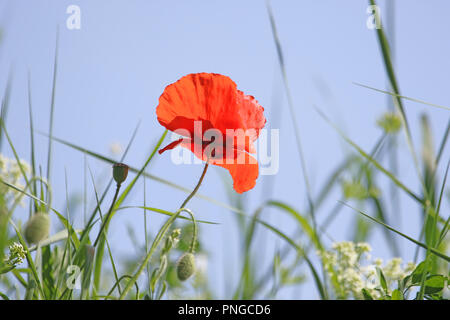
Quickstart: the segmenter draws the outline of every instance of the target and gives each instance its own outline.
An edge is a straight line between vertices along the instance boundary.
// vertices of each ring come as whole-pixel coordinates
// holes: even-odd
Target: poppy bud
[[[25,233],[24,233],[26,241],[30,244],[35,244],[48,237],[50,229],[50,218],[48,214],[43,212],[38,212],[33,215],[26,224],[25,229]]]
[[[121,163],[117,163],[113,165],[113,177],[115,181],[119,184],[120,184],[126,180],[128,173],[128,171],[129,167],[125,164]]]
[[[178,261],[177,266],[177,275],[179,280],[184,281],[191,277],[194,274],[195,270],[195,258],[193,254],[191,253],[184,253]]]

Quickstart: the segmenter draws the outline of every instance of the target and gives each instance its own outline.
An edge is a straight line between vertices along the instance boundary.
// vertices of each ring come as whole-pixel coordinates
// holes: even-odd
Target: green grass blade
[[[421,100],[397,94],[397,93],[387,91],[379,89],[366,85],[357,82],[353,82],[355,85],[369,89],[378,92],[390,95],[394,97],[403,99],[433,107],[448,110],[450,110],[450,107],[445,106],[432,103]]]
[[[180,208],[175,214],[169,218],[161,228],[155,238],[150,249],[147,253],[142,262],[130,281],[128,282],[119,299],[122,300],[124,299],[131,288],[137,281],[138,278],[143,271],[152,256],[156,250],[156,249],[160,243],[164,238],[170,227],[180,213],[184,211],[188,213],[191,217],[195,226],[195,218],[192,212],[188,209]]]
[[[377,36],[381,51],[386,72],[387,73],[391,88],[396,95],[394,98],[394,104],[400,113],[405,132],[407,143],[410,150],[419,179],[422,184],[424,188],[424,192],[426,192],[418,160],[416,154],[409,125],[403,105],[402,99],[398,96],[401,96],[397,80],[395,74],[390,52],[389,44],[387,39],[382,25],[376,29]],[[369,0],[370,4],[375,6],[376,4],[374,0]],[[426,195],[426,196],[428,200],[428,195]]]
[[[30,73],[28,71],[28,100],[29,112],[30,134],[30,141],[31,151],[30,149],[31,157],[31,169],[32,177],[36,176],[36,167],[35,152],[34,131],[33,117],[32,108],[32,101]],[[33,181],[32,192],[32,193],[36,195],[37,193],[37,186],[35,181]],[[37,212],[38,206],[38,205],[35,201],[35,209]]]
[[[40,242],[40,246],[43,247],[53,244],[66,239],[69,237],[69,233],[68,233],[67,229],[64,229],[43,240]],[[30,253],[31,252],[36,250],[38,246],[34,245],[30,247],[29,248]],[[82,232],[82,230],[81,229],[77,229],[74,231],[78,234]]]
[[[49,135],[50,137],[48,146],[47,163],[47,180],[50,184],[51,170],[52,147],[52,141],[51,137],[53,136],[53,127],[54,119],[55,101],[56,85],[57,77],[58,58],[59,40],[59,29],[57,29],[56,39],[55,52],[54,61],[53,76],[53,80],[51,100],[50,118],[49,123]]]
[[[268,201],[265,205],[277,208],[285,212],[295,219],[301,227],[310,240],[316,247],[319,251],[322,247],[322,246],[314,230],[314,229],[306,218],[302,216],[299,212],[287,204],[279,201]]]
[[[118,198],[111,212],[103,223],[105,226],[104,231],[99,237],[99,241],[97,246],[96,265],[96,270],[94,274],[94,284],[98,289],[99,282],[99,278],[95,282],[95,276],[98,272],[98,277],[99,275],[99,269],[101,269],[101,261],[103,260],[104,248],[107,233],[110,222],[116,211],[121,205],[135,185],[137,181],[147,167],[150,162],[160,147],[168,132],[166,129],[156,144],[147,160],[138,173],[128,185]]]
[[[447,127],[441,142],[440,145],[436,158],[436,166],[438,165],[440,160],[443,153],[444,148],[448,139],[448,138],[450,131],[450,121],[449,119],[447,126]]]
[[[436,211],[436,215],[440,214],[441,203],[447,179],[450,164],[450,160],[447,164],[446,173],[445,171],[444,179],[442,183],[441,189],[437,206]],[[441,244],[445,237],[449,227],[450,216],[449,216],[446,221],[444,225],[438,238],[438,242],[437,242],[436,246],[437,248]]]
[[[44,205],[49,207],[49,210],[53,211],[57,216],[62,224],[70,231],[72,241],[73,241],[76,247],[78,247],[79,243],[79,241],[75,231],[69,223],[66,218],[55,209],[49,206],[50,205],[49,204],[35,196],[21,189],[16,186],[9,183],[5,181],[0,178],[0,182],[13,189],[31,198]]]
[[[5,126],[5,124],[1,118],[0,121],[0,126],[2,129],[1,131],[3,131],[5,135],[13,153],[18,166],[25,181],[27,185],[29,184],[29,180],[26,173],[24,168],[23,167],[19,157],[14,146],[10,137]]]
[[[10,70],[4,94],[2,101],[0,116],[1,122],[6,123],[7,116],[9,108],[10,102],[10,97],[12,81],[12,71]],[[3,143],[3,133],[0,129],[0,150],[2,149]]]
[[[302,169],[307,195],[308,203],[311,216],[313,222],[313,226],[316,230],[316,226],[314,210],[314,204],[312,198],[312,191],[309,180],[308,176],[308,172],[306,167],[306,163],[302,146],[301,138],[299,129],[296,121],[297,121],[296,113],[290,89],[287,75],[286,70],[282,48],[278,35],[275,21],[274,16],[272,10],[268,1],[267,0],[266,5],[267,9],[274,41],[276,46],[278,59],[280,67],[288,101],[289,111],[290,109],[292,124],[294,129],[296,144],[297,142],[297,150],[299,154],[301,167]]]
[[[448,262],[450,262],[450,257],[449,257],[442,253],[416,240],[397,230],[382,222],[375,218],[374,218],[358,209],[355,208],[348,204],[344,202],[342,202],[343,204],[359,213],[369,219],[383,226],[393,232],[401,236],[419,246],[427,250],[428,250],[435,255],[447,261]]]
[[[93,288],[96,292],[95,291],[95,295],[99,288],[100,279],[100,275],[101,271],[102,261],[97,261],[97,255],[96,255],[94,263],[94,282],[95,284]],[[119,277],[118,278],[117,270],[112,254],[109,244],[109,241],[105,237],[105,242],[107,247],[108,253],[110,260],[114,276],[118,287],[119,293],[120,295],[121,291]],[[103,217],[101,211],[99,201],[98,194],[94,183],[94,191],[97,203],[97,205],[99,208],[99,214],[102,221],[103,221]],[[91,176],[92,178],[92,173]]]
[[[267,223],[263,221],[259,221],[261,224],[279,236],[298,251],[302,256],[306,262],[313,276],[316,285],[320,295],[322,299],[327,299],[327,294],[323,286],[318,273],[317,272],[314,266],[310,260],[304,253],[302,248],[298,245],[293,240],[278,229]]]
[[[147,211],[151,211],[157,213],[169,216],[171,216],[175,214],[172,212],[161,209],[151,207],[141,206],[124,206],[116,209],[116,211],[133,208],[143,209]],[[217,225],[221,223],[203,220],[195,220],[199,223]],[[176,219],[191,220],[190,218],[183,216],[179,215]]]
[[[34,263],[27,245],[24,239],[19,230],[12,220],[11,219],[9,220],[15,231],[17,236],[20,243],[23,247],[26,253],[26,259],[30,268],[32,272],[32,275],[37,284],[38,288],[44,299],[46,298],[45,293],[42,287],[42,284],[38,275],[38,273],[36,267]]]
[[[93,222],[96,215],[97,211],[99,211],[100,207],[108,192],[113,183],[114,179],[111,177],[106,188],[105,189],[100,199],[97,203],[97,205],[90,217],[81,236],[80,240],[83,242],[83,241],[86,237],[90,231],[93,225]],[[120,162],[123,162],[134,140],[140,125],[140,122],[138,122],[129,141],[125,150],[121,158]],[[94,189],[96,188],[95,185],[95,181],[92,173],[89,167],[89,170],[92,182]],[[83,152],[86,157],[87,152]],[[81,151],[81,150],[74,148],[77,150]]]
[[[335,125],[328,119],[326,115],[321,112],[318,108],[316,108],[317,112],[323,117],[325,121],[331,125],[339,134],[342,138],[354,148],[358,151],[359,154],[371,162],[375,167],[386,175],[390,179],[400,188],[404,191],[416,201],[423,205],[423,200],[408,188],[395,177],[391,172],[384,168],[381,164],[368,154],[349,138]]]

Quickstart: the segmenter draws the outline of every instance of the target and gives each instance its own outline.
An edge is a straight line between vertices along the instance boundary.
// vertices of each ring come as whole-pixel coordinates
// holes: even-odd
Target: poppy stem
[[[180,209],[183,208],[185,208],[186,205],[193,196],[195,195],[199,188],[204,178],[209,165],[209,164],[207,161],[206,163],[201,176],[195,188],[194,189],[184,201],[180,207]]]

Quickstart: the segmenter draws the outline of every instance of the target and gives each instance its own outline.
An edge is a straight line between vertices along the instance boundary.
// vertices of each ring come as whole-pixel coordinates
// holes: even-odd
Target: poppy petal
[[[209,73],[199,73],[185,76],[174,83],[167,86],[164,91],[159,100],[159,104],[156,110],[158,121],[169,130],[174,131],[179,128],[179,121],[176,119],[183,118],[185,122],[182,128],[193,129],[193,121],[209,121],[217,129],[222,130],[216,124],[220,118],[227,117],[227,128],[241,128],[239,119],[233,116],[229,117],[230,107],[236,106],[236,84],[228,77],[222,75]],[[191,131],[192,135],[195,132]]]
[[[178,140],[176,140],[172,142],[163,148],[158,151],[159,154],[161,154],[166,151],[169,150],[173,149],[179,145],[183,140],[185,138],[181,138]]]
[[[252,142],[256,141],[259,135],[261,129],[265,126],[266,122],[266,118],[264,116],[264,109],[257,101],[254,97],[250,95],[246,95],[241,91],[237,89],[237,103],[240,107],[238,111],[244,125],[246,131],[246,135],[250,137],[250,143],[247,147],[247,141],[245,150],[252,153],[256,152]]]
[[[229,77],[223,75],[211,73],[198,73],[185,76],[174,83],[167,86],[159,99],[159,103],[156,110],[158,121],[169,130],[177,133],[184,137],[171,143],[159,151],[159,153],[181,146],[192,151],[197,158],[227,169],[233,179],[233,186],[237,193],[241,193],[252,189],[255,185],[259,172],[258,164],[255,158],[248,153],[257,152],[253,144],[257,139],[266,122],[263,109],[253,96],[243,94]],[[210,153],[210,159],[206,157],[206,152]]]
[[[167,86],[159,100],[159,104],[156,110],[158,121],[169,130],[174,131],[181,129],[187,130],[183,135],[198,136],[202,137],[205,131],[212,128],[220,130],[226,136],[227,130],[236,130],[241,129],[250,138],[241,143],[238,138],[234,138],[235,147],[250,152],[256,152],[253,144],[266,122],[263,112],[264,110],[252,96],[246,95],[241,91],[237,90],[236,84],[227,76],[211,73],[198,73],[185,76],[176,82]],[[194,121],[200,121],[201,131],[195,131]]]
[[[233,187],[236,192],[242,193],[251,189],[255,186],[259,173],[259,167],[256,159],[251,155],[243,151],[235,149],[234,152],[234,159],[227,158],[212,160],[210,160],[210,163],[224,168],[228,170],[233,180]],[[191,140],[187,139],[182,139],[178,144],[183,147],[192,151],[196,157],[204,161],[207,161],[206,152],[205,153],[206,147],[196,144]]]
[[[222,167],[228,170],[233,180],[233,187],[236,192],[241,193],[245,192],[251,189],[255,186],[259,173],[259,167],[257,162],[255,158],[251,155],[245,152],[239,151],[239,153],[235,163],[230,164],[224,163],[223,164],[213,163],[214,164]]]

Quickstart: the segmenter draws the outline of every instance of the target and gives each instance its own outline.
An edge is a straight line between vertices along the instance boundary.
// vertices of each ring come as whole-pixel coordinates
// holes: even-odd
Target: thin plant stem
[[[210,163],[206,162],[201,176],[195,188],[194,189],[184,201],[180,207],[180,209],[185,208],[186,205],[194,195],[195,195],[199,188],[204,178],[208,168],[209,164]]]
[[[112,202],[107,215],[103,223],[96,239],[94,243],[94,247],[96,247],[97,244],[107,224],[108,224],[111,217],[112,210],[117,199],[121,185],[121,184],[118,183],[116,187],[116,191]]]

